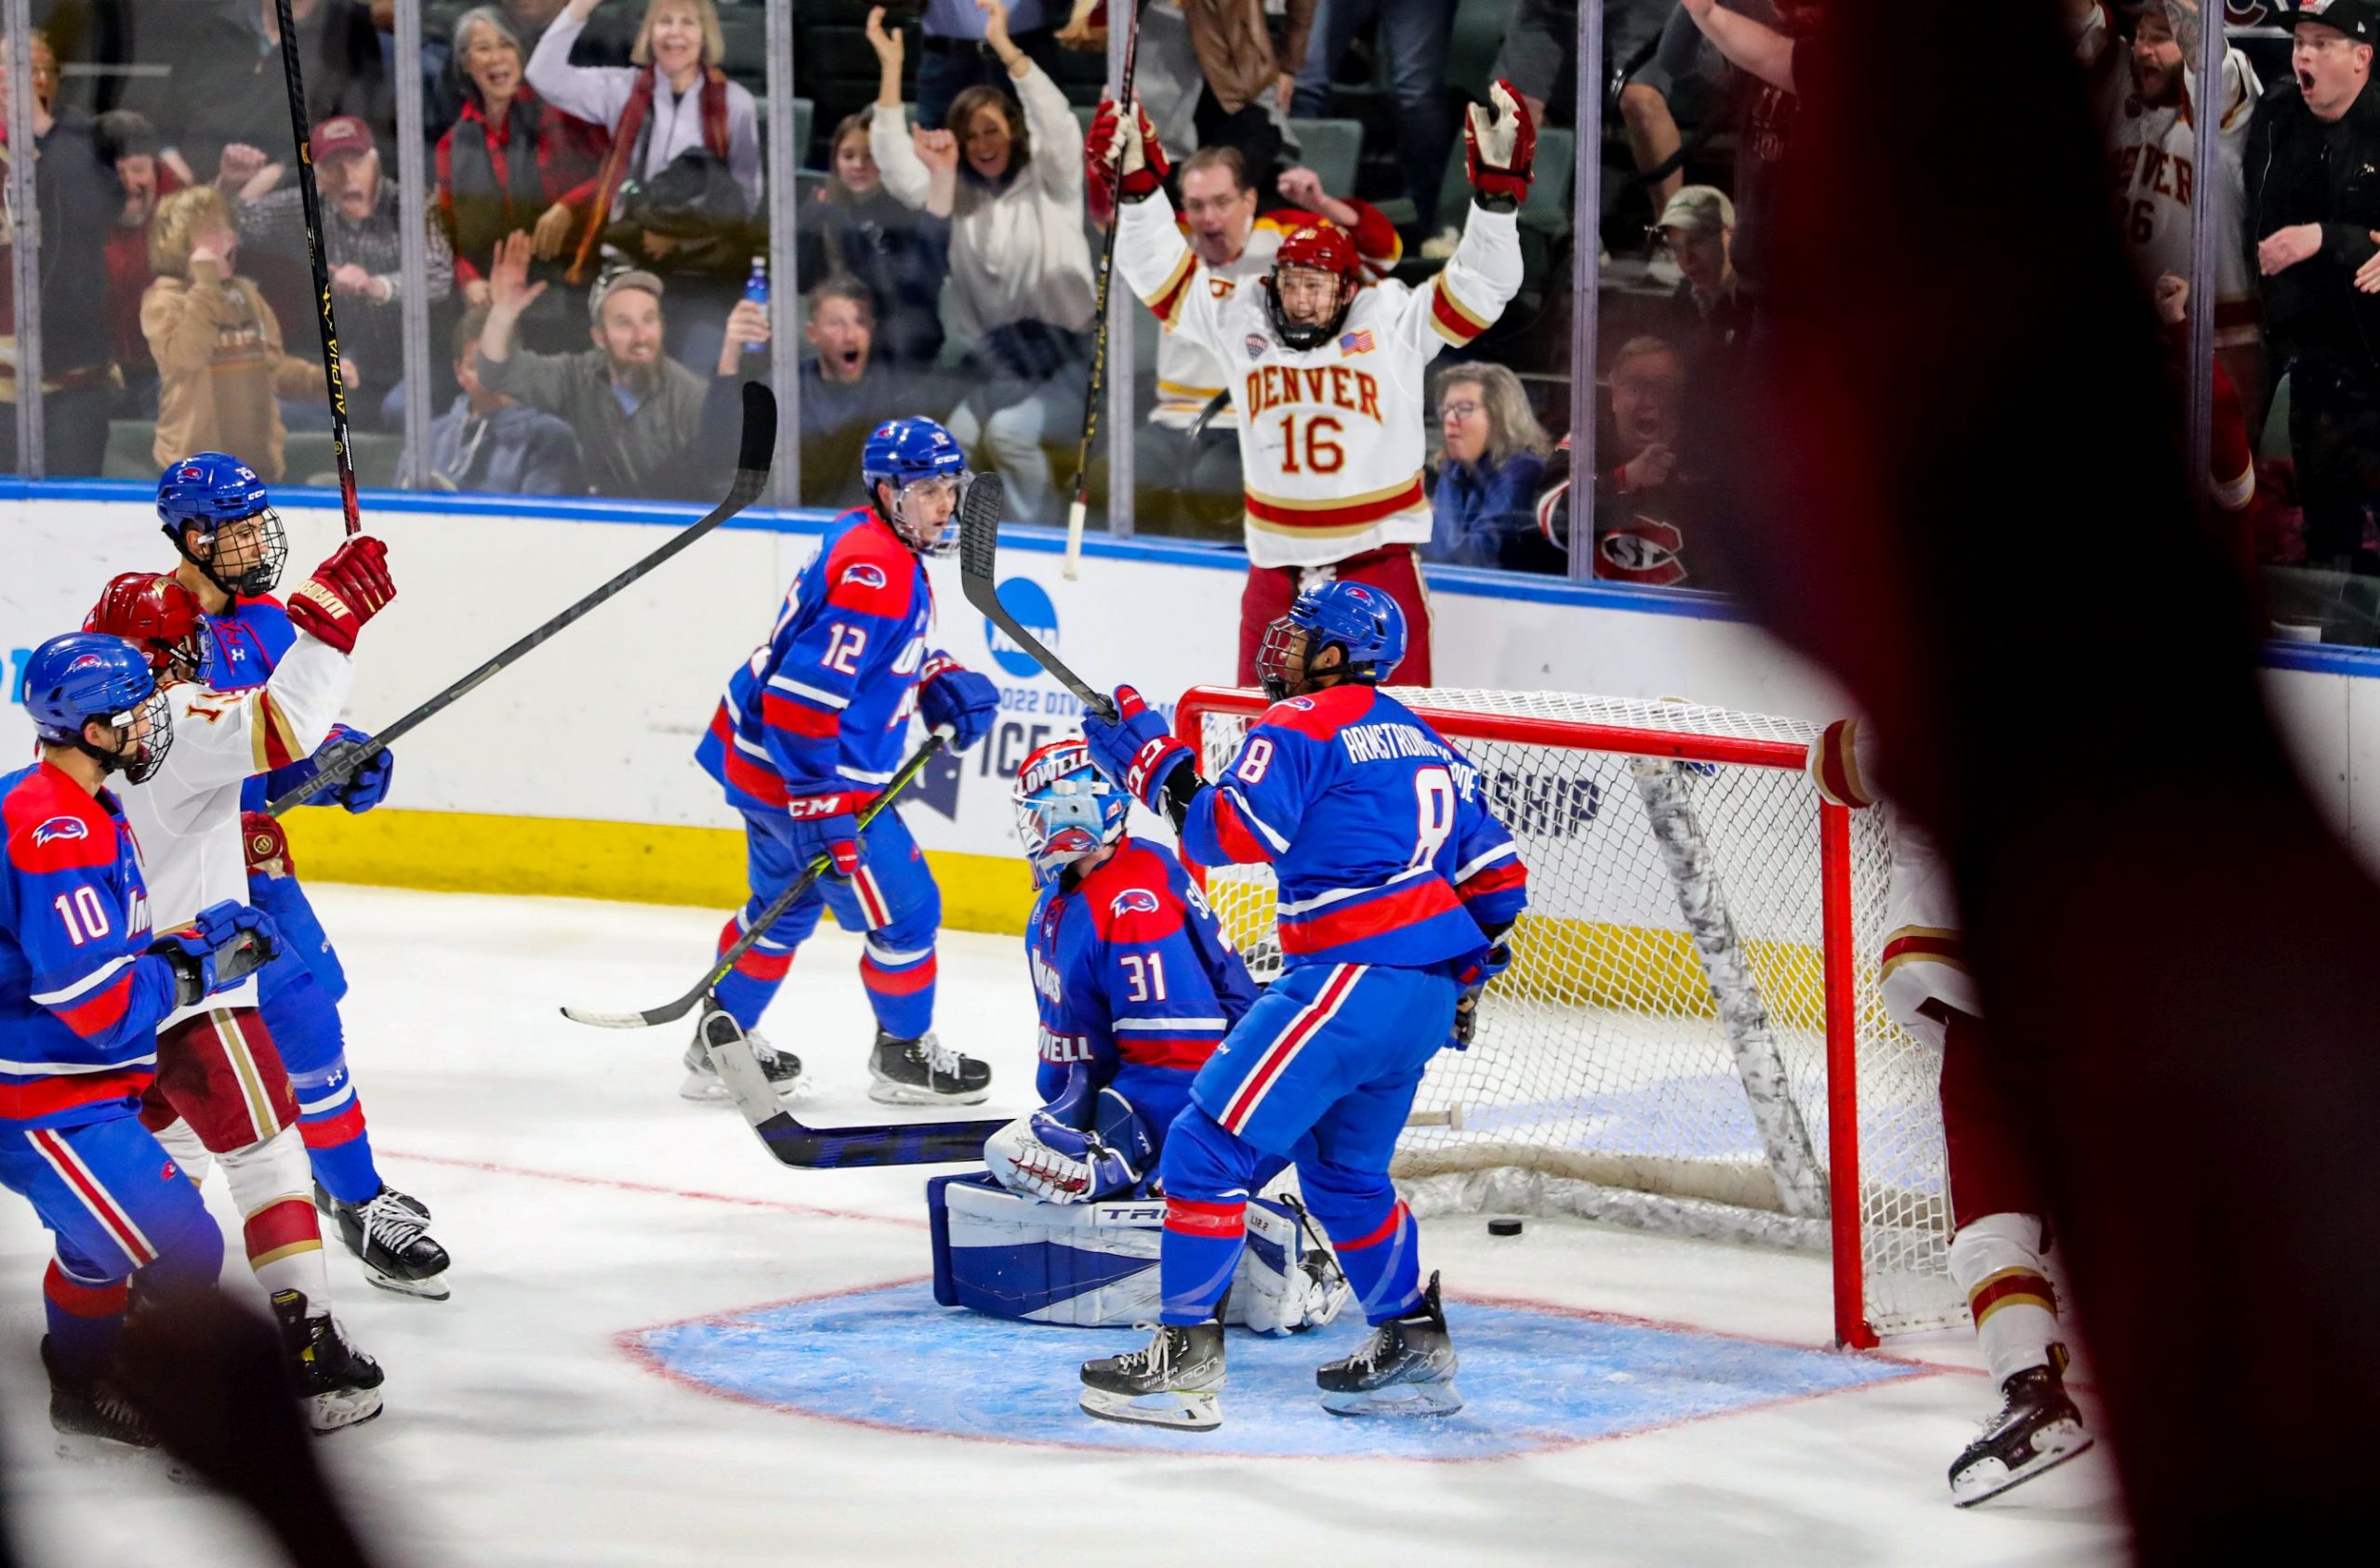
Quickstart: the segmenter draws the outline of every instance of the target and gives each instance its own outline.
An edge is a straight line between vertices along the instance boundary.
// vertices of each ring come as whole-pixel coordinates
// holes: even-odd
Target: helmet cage
[[[1302,352],[1321,347],[1341,332],[1358,289],[1354,281],[1336,273],[1338,291],[1336,303],[1330,313],[1319,323],[1299,323],[1290,318],[1282,303],[1276,273],[1267,273],[1263,280],[1268,313],[1276,335],[1286,347]],[[1299,267],[1299,270],[1326,271],[1321,268]]]
[[[178,549],[219,590],[235,598],[251,598],[269,593],[278,584],[286,558],[285,530],[276,509],[268,505],[254,513],[208,522],[192,517],[166,528]],[[222,551],[221,530],[252,520],[258,523],[256,562],[231,575],[221,572],[218,563]],[[210,547],[204,557],[192,549],[187,534],[196,528],[207,538]]]

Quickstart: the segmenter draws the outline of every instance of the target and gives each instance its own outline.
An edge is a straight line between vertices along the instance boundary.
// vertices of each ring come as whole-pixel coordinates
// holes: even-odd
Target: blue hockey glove
[[[930,654],[919,674],[919,709],[930,729],[951,729],[953,749],[964,751],[984,736],[1000,707],[998,688],[985,677],[968,669],[942,652]]]
[[[371,741],[371,736],[343,725],[335,727],[330,739],[314,754],[315,766],[325,774],[350,774],[345,784],[335,784],[317,800],[337,802],[351,813],[362,813],[379,804],[388,793],[393,775],[393,753],[383,749],[358,766],[354,759],[362,755]]]
[[[1477,1004],[1487,983],[1510,966],[1514,956],[1508,944],[1500,940],[1459,971],[1456,978],[1462,988],[1458,999],[1454,1022],[1448,1044],[1456,1050],[1467,1049],[1474,1037]]]
[[[845,789],[827,794],[793,797],[787,806],[792,823],[791,840],[799,863],[806,866],[823,855],[828,860],[827,874],[848,878],[854,875],[859,865],[855,810],[866,798],[855,791]]]
[[[1149,708],[1135,689],[1126,684],[1114,691],[1118,718],[1112,723],[1087,710],[1081,727],[1094,763],[1104,774],[1157,813],[1167,814],[1165,784],[1178,766],[1194,761],[1190,749],[1176,739],[1162,714]]]
[[[177,1006],[189,1007],[204,997],[232,987],[270,961],[279,949],[279,934],[269,914],[250,905],[226,900],[201,911],[190,924],[160,934],[147,951],[164,956],[177,976]]]

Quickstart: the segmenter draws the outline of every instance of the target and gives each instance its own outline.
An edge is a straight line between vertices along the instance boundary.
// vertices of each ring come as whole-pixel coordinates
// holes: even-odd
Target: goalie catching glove
[[[1138,203],[1157,191],[1170,173],[1170,165],[1152,122],[1135,99],[1124,113],[1113,99],[1102,98],[1084,138],[1088,176],[1093,186],[1104,193],[1119,183],[1124,201]]]
[[[352,654],[359,629],[392,600],[396,592],[386,564],[386,547],[382,542],[369,535],[359,535],[343,542],[289,598],[285,611],[295,626],[344,654]]]
[[[1471,105],[1466,112],[1464,133],[1467,175],[1481,205],[1490,212],[1512,213],[1526,202],[1531,182],[1536,129],[1527,110],[1509,83],[1501,79],[1491,86],[1489,105]]]

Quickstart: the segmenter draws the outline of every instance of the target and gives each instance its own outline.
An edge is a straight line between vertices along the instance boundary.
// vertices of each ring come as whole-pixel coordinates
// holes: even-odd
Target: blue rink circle
[[[1313,1367],[1349,1351],[1365,1330],[1353,1315],[1318,1333],[1276,1339],[1232,1331],[1222,1430],[1200,1434],[1092,1419],[1076,1407],[1079,1362],[1138,1346],[1144,1337],[1126,1329],[1084,1329],[1005,1322],[935,1304],[924,1281],[778,1305],[630,1333],[621,1342],[670,1377],[728,1396],[826,1419],[958,1437],[1127,1451],[1204,1452],[1238,1456],[1489,1459],[1556,1448],[1936,1372],[1928,1366],[1512,1303],[1449,1302],[1467,1406],[1452,1417],[1357,1420],[1327,1414],[1316,1401]]]

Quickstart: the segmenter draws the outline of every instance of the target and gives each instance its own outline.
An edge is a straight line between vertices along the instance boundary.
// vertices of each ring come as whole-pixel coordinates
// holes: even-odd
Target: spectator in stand
[[[1749,77],[1740,124],[1733,195],[1738,219],[1730,251],[1739,293],[1750,318],[1763,310],[1771,281],[1769,211],[1777,198],[1780,173],[1799,144],[1795,125],[1804,78],[1824,75],[1831,57],[1814,63],[1803,58],[1810,51],[1826,49],[1825,7],[1820,0],[1777,0],[1777,29],[1719,6],[1716,0],[1682,0],[1683,9],[1728,62]]]
[[[216,186],[204,185],[184,189],[160,203],[152,234],[151,262],[155,276],[140,304],[140,323],[160,376],[158,415],[152,456],[161,468],[192,451],[217,450],[240,457],[270,483],[284,476],[285,434],[277,399],[323,398],[322,363],[285,354],[279,323],[253,283],[233,270],[240,238],[230,203]]]
[[[1629,71],[1617,100],[1637,173],[1656,212],[1662,210],[1684,184],[1685,145],[1680,125],[1700,125],[1726,112],[1728,94],[1734,81],[1725,57],[1701,33],[1685,5],[1672,2],[1646,59],[1614,49],[1608,54],[1616,68]],[[1773,20],[1766,0],[1728,0],[1729,8]]]
[[[1008,94],[1011,71],[1001,49],[993,46],[987,14],[972,0],[924,0],[920,29],[920,59],[917,77],[919,127],[929,130],[964,130],[949,119],[949,111],[959,97],[972,87],[986,87]],[[1064,7],[1060,0],[1021,0],[1002,12],[1002,42],[1031,59],[1046,73],[1054,68],[1058,46],[1054,27]],[[880,29],[880,7],[874,15]]]
[[[814,353],[803,369],[800,399],[801,446],[801,504],[840,508],[865,506],[869,498],[860,472],[862,451],[869,432],[885,421],[926,412],[873,354],[875,324],[872,291],[856,278],[831,276],[809,293],[804,334]]]
[[[1690,581],[1686,528],[1692,485],[1681,464],[1686,372],[1684,358],[1673,345],[1649,335],[1630,340],[1620,349],[1609,373],[1612,441],[1599,445],[1600,468],[1595,486],[1594,576],[1599,579],[1661,586],[1710,586],[1708,562],[1697,560],[1702,579]]]
[[[1157,57],[1144,19],[1134,90],[1170,143],[1198,149],[1236,148],[1258,188],[1271,184],[1273,170],[1283,163],[1284,133],[1299,71],[1303,67],[1319,0],[1287,0],[1280,6],[1284,35],[1276,46],[1264,0],[1180,0],[1186,42]],[[1107,42],[1106,2],[1103,0],[1057,33],[1064,47],[1104,52]]]
[[[721,324],[742,291],[753,253],[752,218],[761,206],[762,173],[756,105],[749,92],[720,70],[725,44],[713,0],[649,0],[628,68],[573,66],[570,54],[600,0],[574,0],[549,27],[528,60],[528,82],[551,106],[607,129],[613,143],[598,175],[589,225],[572,251],[568,280],[583,286],[596,274],[599,247],[665,280],[669,289],[668,330],[680,362],[699,372],[717,355]]]
[[[2380,556],[2367,544],[2373,507],[2380,502],[2380,183],[2340,172],[2380,163],[2380,97],[2369,79],[2380,19],[2370,0],[2333,0],[2320,10],[2301,9],[2293,31],[2292,78],[2266,94],[2253,113],[2245,152],[2246,235],[2261,281],[2269,354],[2290,379],[2290,439],[2303,508],[2307,565],[2322,570],[2380,575]]]
[[[1236,403],[1225,394],[1232,373],[1202,347],[1167,332],[1157,338],[1156,405],[1134,442],[1140,527],[1152,534],[1235,541],[1242,538],[1246,503]],[[1325,217],[1350,234],[1368,273],[1375,279],[1393,270],[1402,256],[1396,230],[1379,211],[1364,202],[1329,196],[1313,170],[1298,167],[1282,172],[1275,187],[1286,205],[1258,217],[1259,193],[1238,148],[1203,146],[1182,164],[1178,175],[1180,207],[1191,248],[1211,274],[1234,288],[1263,286],[1282,240],[1316,217]]]
[[[435,146],[438,212],[453,251],[455,273],[468,306],[484,306],[490,298],[485,274],[498,241],[520,230],[532,235],[533,278],[551,283],[562,283],[566,257],[582,235],[609,138],[603,129],[546,104],[524,81],[524,49],[504,10],[483,5],[462,14],[453,27],[454,60],[464,88],[460,115]],[[583,297],[558,287],[549,291],[518,330],[526,347],[557,352],[576,341]]]
[[[215,177],[227,147],[285,149],[290,146],[290,118],[275,0],[230,0],[193,29],[187,53],[178,59],[149,112],[169,140],[179,177],[187,183]],[[394,126],[393,100],[368,7],[355,0],[291,0],[309,109],[324,120],[350,114],[372,125]]]
[[[901,116],[901,34],[883,30],[881,7],[870,11],[866,33],[880,59],[880,86],[871,130],[871,148],[888,191],[912,209],[927,209],[936,186],[935,162],[950,162],[956,172],[950,268],[956,331],[972,345],[966,370],[971,388],[946,423],[980,466],[996,467],[1006,479],[1012,515],[1026,520],[1055,521],[1061,506],[1045,441],[1072,447],[1081,421],[1093,308],[1092,270],[1084,231],[1083,133],[1064,98],[1047,73],[1011,41],[1000,0],[976,0],[985,12],[985,35],[1024,100],[991,86],[969,87],[950,104],[954,142],[913,140]]]
[[[1324,0],[1313,20],[1321,46],[1308,46],[1296,83],[1292,111],[1301,117],[1325,117],[1331,112],[1331,74],[1360,31],[1369,22],[1378,21],[1381,46],[1388,56],[1391,85],[1397,107],[1397,144],[1407,189],[1416,209],[1415,230],[1424,237],[1439,236],[1437,203],[1449,146],[1460,139],[1460,128],[1449,112],[1445,74],[1456,0]]]
[[[122,201],[104,249],[111,354],[123,382],[112,402],[117,418],[154,419],[157,409],[157,367],[140,326],[140,300],[155,276],[150,261],[151,232],[161,200],[183,188],[177,174],[157,155],[162,146],[152,123],[139,112],[119,110],[97,117],[99,156],[114,168]]]
[[[566,7],[567,0],[502,0],[502,7],[511,26],[513,34],[525,50],[534,50],[549,28]]]
[[[350,398],[350,418],[361,428],[385,427],[401,418],[403,389],[402,217],[398,186],[387,177],[371,129],[360,119],[343,114],[319,123],[310,132],[321,201],[324,242],[348,388],[370,395]],[[301,191],[295,181],[236,206],[243,243],[303,265],[308,250]],[[424,303],[436,305],[453,293],[454,263],[443,229],[433,222],[428,227]],[[310,317],[300,337],[301,349],[319,355],[319,325]]]
[[[947,131],[913,133],[913,143],[932,138],[935,147],[920,155],[934,184],[929,201],[915,211],[889,194],[870,148],[872,113],[864,110],[840,121],[833,134],[827,182],[817,192],[814,211],[804,211],[800,220],[797,282],[808,291],[829,280],[855,279],[869,290],[874,328],[872,360],[889,371],[921,375],[933,367],[944,347],[945,332],[940,314],[941,285],[949,271],[950,217],[956,197],[955,141]]]
[[[1442,368],[1435,377],[1442,448],[1436,466],[1432,537],[1421,552],[1425,560],[1449,564],[1510,568],[1534,566],[1525,556],[1538,539],[1533,509],[1551,441],[1536,418],[1517,376],[1506,366],[1480,362],[1462,362]]]
[[[39,226],[37,252],[45,467],[51,476],[86,477],[100,472],[112,396],[105,250],[117,209],[115,181],[101,158],[89,118],[61,115],[55,105],[60,73],[46,35],[34,31],[27,54],[33,89],[30,114],[35,137],[34,189]],[[0,320],[7,340],[0,384],[7,406],[26,393],[17,377],[14,248],[20,231],[20,217],[11,206],[0,212]],[[0,457],[8,471],[18,471],[14,409],[0,411]],[[7,110],[13,40],[0,38],[0,115]],[[5,121],[0,121],[0,164],[12,164],[19,150],[7,144]]]
[[[552,495],[582,495],[587,492],[578,441],[569,426],[554,415],[522,406],[511,397],[487,388],[479,376],[479,348],[491,310],[487,305],[468,309],[454,333],[455,373],[460,390],[455,403],[431,427],[429,457],[411,487],[482,493]]]
[[[704,463],[706,423],[733,433],[740,426],[739,388],[747,367],[742,345],[768,341],[767,310],[755,303],[740,300],[729,314],[713,373],[706,379],[666,355],[662,280],[648,272],[628,270],[602,280],[590,297],[592,348],[569,355],[540,354],[514,342],[516,323],[549,285],[528,281],[534,242],[519,232],[498,244],[488,276],[492,298],[480,340],[477,376],[483,388],[562,417],[576,434],[594,494],[634,499],[694,499],[716,494],[722,475]]]
[[[1711,186],[1683,186],[1662,209],[1653,231],[1656,246],[1673,257],[1683,276],[1662,316],[1662,335],[1691,354],[1706,345],[1724,347],[1731,342],[1741,324],[1731,254],[1735,224],[1735,205],[1725,193]]]

